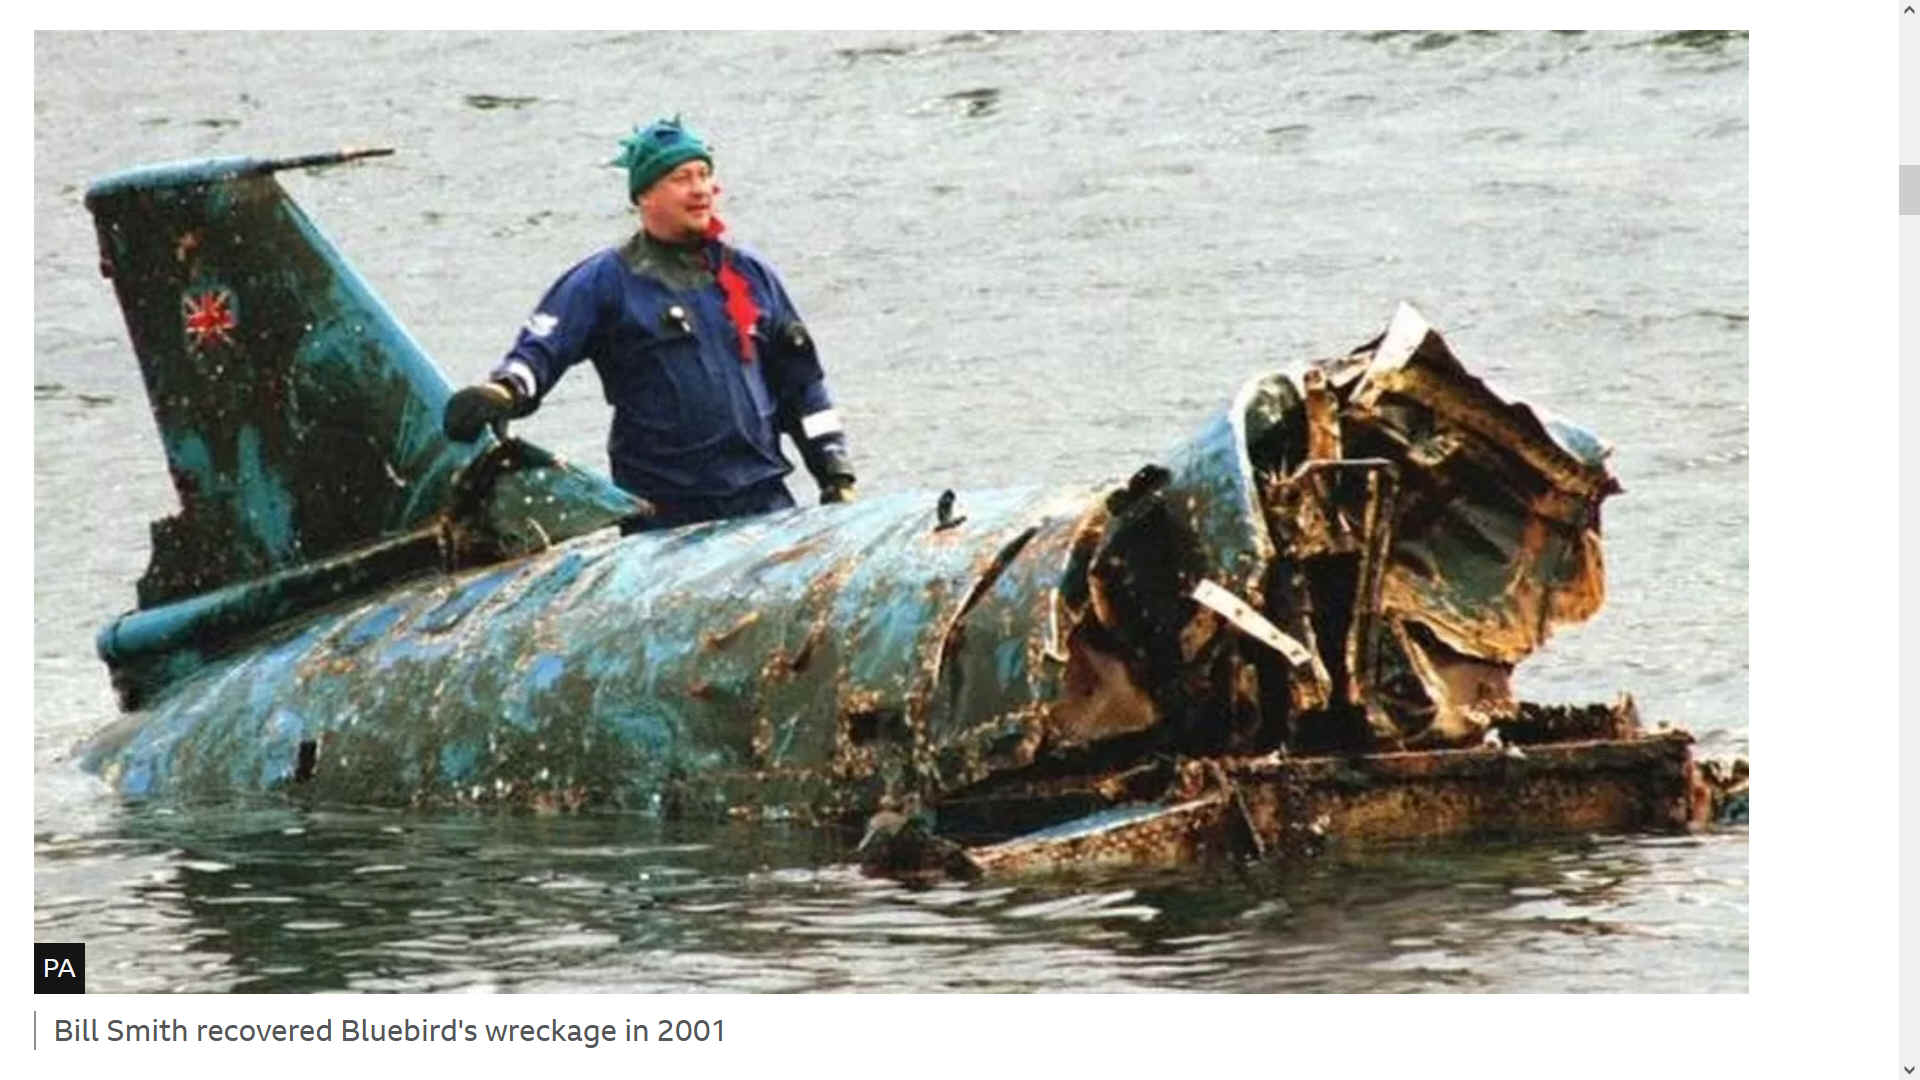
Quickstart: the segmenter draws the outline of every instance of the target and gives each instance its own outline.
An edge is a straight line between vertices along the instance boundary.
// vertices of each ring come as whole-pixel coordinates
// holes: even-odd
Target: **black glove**
[[[839,445],[803,444],[803,454],[820,487],[820,501],[822,505],[852,501],[855,497],[854,487],[856,482],[850,459]]]
[[[448,401],[443,416],[443,431],[449,439],[460,442],[473,442],[487,426],[521,414],[521,395],[517,387],[505,380],[495,380],[467,387],[455,393]]]
[[[854,485],[856,480],[851,476],[836,476],[826,478],[821,484],[820,504],[824,505],[854,501],[855,497]]]

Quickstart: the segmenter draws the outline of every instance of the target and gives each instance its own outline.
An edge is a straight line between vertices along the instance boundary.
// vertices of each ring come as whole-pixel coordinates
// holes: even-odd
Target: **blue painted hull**
[[[435,366],[273,179],[274,170],[364,157],[347,153],[281,161],[230,159],[137,170],[96,183],[87,199],[146,382],[182,511],[158,522],[138,608],[102,630],[98,643],[129,713],[82,748],[81,761],[130,798],[219,799],[264,792],[378,805],[629,806],[671,814],[849,816],[893,799],[1011,808],[1183,800],[1184,813],[1285,837],[1284,800],[1258,826],[1216,763],[1239,759],[1256,777],[1276,755],[1470,745],[1517,714],[1507,676],[1557,625],[1586,619],[1602,602],[1599,503],[1617,488],[1594,437],[1499,395],[1467,371],[1419,314],[1403,306],[1380,338],[1350,354],[1250,380],[1192,436],[1118,485],[963,494],[949,518],[928,491],[621,538],[610,527],[650,508],[604,480],[513,439],[451,444],[438,425],[449,391]],[[1183,819],[1144,818],[1172,844]],[[1101,821],[1089,844],[1140,823]]]
[[[872,799],[871,783],[900,782],[929,751],[958,764],[949,784],[970,778],[964,761],[1038,735],[1039,705],[1059,698],[1064,665],[1045,661],[1055,555],[1088,501],[1086,492],[1001,491],[967,500],[962,527],[935,531],[935,492],[624,537],[603,533],[544,553],[451,576],[435,575],[309,615],[208,662],[88,749],[84,760],[125,794],[215,797],[298,785],[320,797],[366,803],[494,802],[562,807],[594,802],[721,811],[765,804],[815,808]],[[964,615],[993,623],[948,648]],[[995,560],[1018,539],[1021,548],[1004,566]]]

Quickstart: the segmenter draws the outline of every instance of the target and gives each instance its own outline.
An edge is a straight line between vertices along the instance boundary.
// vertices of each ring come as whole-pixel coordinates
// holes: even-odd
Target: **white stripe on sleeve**
[[[537,381],[530,367],[522,361],[515,360],[509,363],[504,373],[505,377],[512,379],[521,389],[525,397],[532,398],[537,395]]]
[[[810,440],[823,436],[844,431],[837,410],[830,408],[808,415],[802,419],[802,427],[805,437]]]

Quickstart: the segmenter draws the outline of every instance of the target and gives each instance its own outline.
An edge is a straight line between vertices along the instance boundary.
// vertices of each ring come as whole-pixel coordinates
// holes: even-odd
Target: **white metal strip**
[[[1221,615],[1237,628],[1261,641],[1281,654],[1295,667],[1312,669],[1314,656],[1301,642],[1282,631],[1259,612],[1224,588],[1209,580],[1202,580],[1193,590],[1192,599]]]

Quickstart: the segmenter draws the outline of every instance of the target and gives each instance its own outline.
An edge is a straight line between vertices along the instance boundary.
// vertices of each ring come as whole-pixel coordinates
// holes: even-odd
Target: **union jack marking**
[[[231,332],[238,324],[233,312],[232,294],[224,289],[213,289],[202,293],[183,297],[182,306],[184,327],[192,345],[197,348],[203,348],[210,344],[232,344]]]

